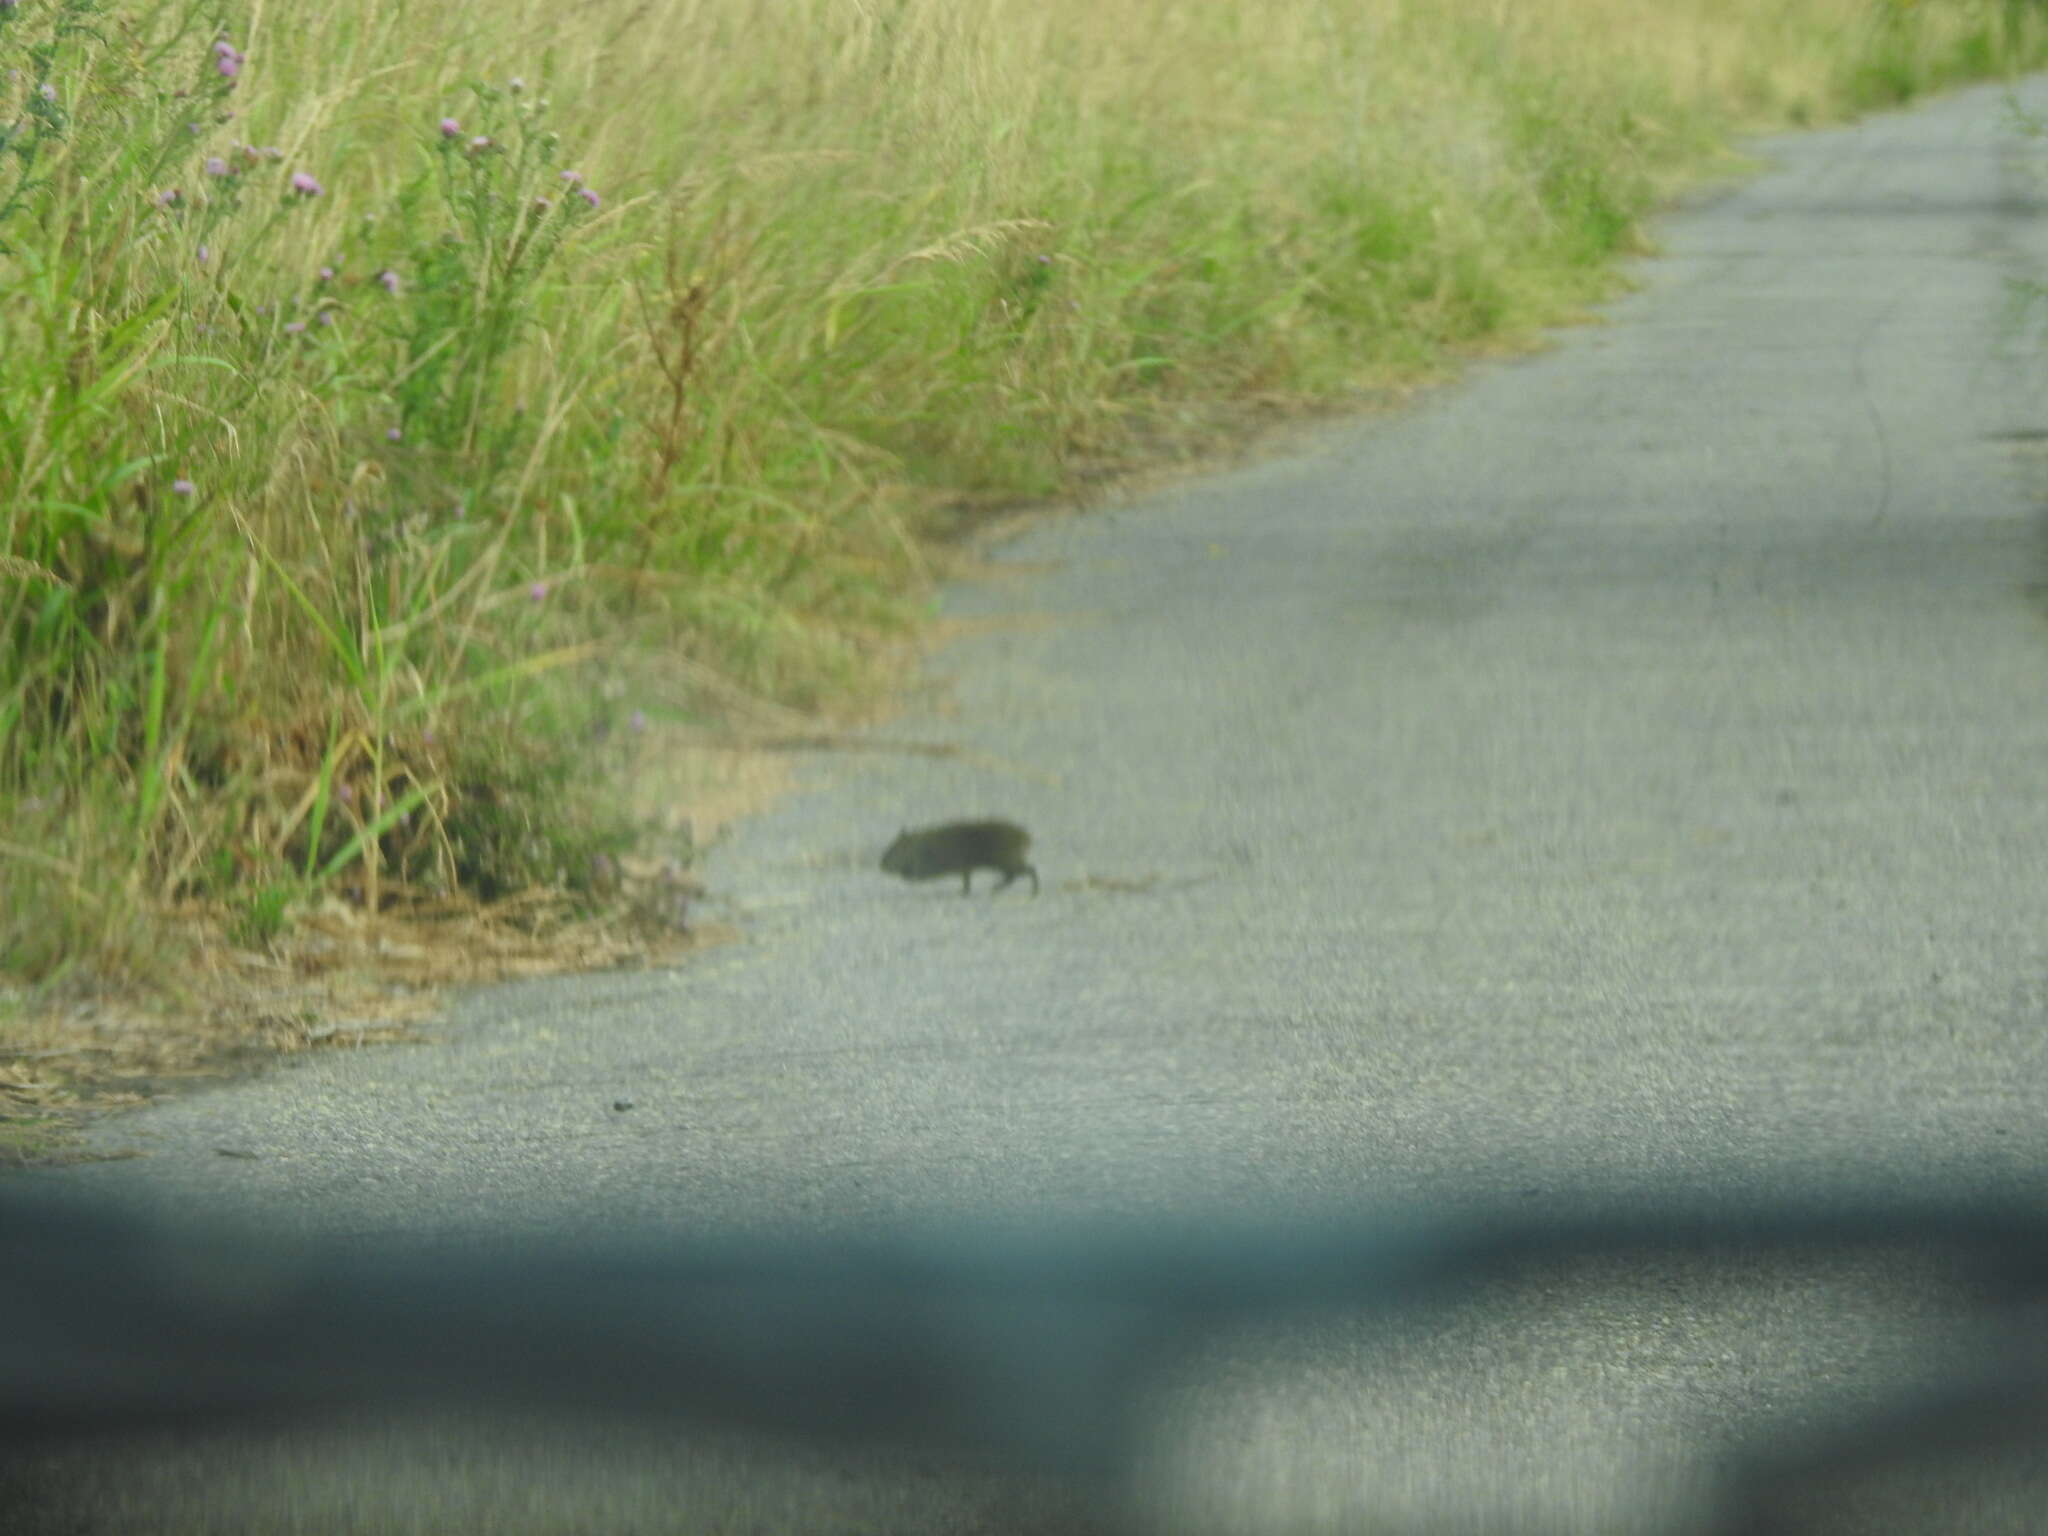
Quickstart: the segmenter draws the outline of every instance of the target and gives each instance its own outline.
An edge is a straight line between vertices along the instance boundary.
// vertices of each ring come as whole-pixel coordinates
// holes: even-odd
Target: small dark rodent
[[[1031,837],[1022,827],[998,819],[946,823],[901,833],[882,856],[881,869],[915,882],[959,873],[963,882],[963,895],[970,893],[972,872],[980,867],[1000,872],[1004,877],[995,889],[1001,891],[1021,875],[1029,875],[1036,896],[1040,881],[1034,867],[1024,859]]]

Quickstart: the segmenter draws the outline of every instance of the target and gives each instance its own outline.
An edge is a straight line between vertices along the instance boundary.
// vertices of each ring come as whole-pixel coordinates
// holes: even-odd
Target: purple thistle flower
[[[336,787],[337,798],[344,804],[353,803],[354,795],[352,788],[344,782]]]
[[[207,175],[218,178],[228,176],[232,171],[227,161],[219,156],[210,156],[205,161],[204,168]]]
[[[179,478],[173,481],[172,490],[174,495],[189,498],[196,495],[196,487],[193,482],[185,478]]]
[[[643,710],[635,709],[629,717],[628,725],[630,730],[637,734],[644,732],[647,726],[647,716]]]
[[[160,192],[157,196],[157,201],[160,205],[168,207],[177,203],[181,195],[177,188],[169,188]]]
[[[203,130],[200,124],[195,122],[188,122],[185,126],[187,134],[194,137],[199,136]]]
[[[318,321],[321,326],[330,326],[335,322],[335,317],[332,311],[322,310],[318,316]]]
[[[296,320],[286,323],[282,328],[284,333],[294,335],[302,333],[307,329],[305,322]]]
[[[462,130],[458,121],[451,117],[444,116],[439,123],[439,129],[444,138],[452,139],[460,136]]]
[[[324,189],[318,181],[308,173],[298,171],[291,174],[290,183],[292,190],[304,196],[311,197],[322,195]]]
[[[492,140],[487,136],[479,135],[471,139],[467,147],[471,153],[479,153],[492,148]]]
[[[398,274],[390,269],[385,269],[378,274],[377,280],[389,294],[396,295],[400,290],[400,279]]]
[[[523,78],[514,76],[508,82],[508,88],[511,93],[516,94],[523,92],[526,86]]]
[[[208,245],[202,244],[197,247],[196,258],[199,265],[203,266],[208,263],[210,255]]]
[[[237,51],[234,46],[228,39],[223,38],[215,41],[213,45],[213,51],[216,57],[235,56]]]
[[[321,282],[332,281],[336,275],[333,267],[324,265],[318,269],[318,277]]]
[[[601,205],[601,200],[598,193],[587,186],[579,186],[576,190],[578,196],[585,200],[589,206],[595,209]]]
[[[581,182],[582,178],[580,172],[573,170],[563,170],[559,175],[559,179],[565,183],[573,185]]]
[[[402,440],[402,429],[396,426],[388,428],[385,435],[389,441],[398,442]]]
[[[53,84],[45,82],[38,89],[38,93],[44,101],[56,101],[57,92]]]
[[[544,196],[536,196],[533,201],[533,208],[536,213],[545,214],[551,209],[552,205],[549,199]]]
[[[544,601],[549,593],[549,585],[544,581],[536,581],[530,586],[528,594],[531,601],[538,603]]]
[[[238,76],[241,62],[240,56],[230,51],[218,54],[216,61],[216,67],[219,74],[226,79],[233,80]]]

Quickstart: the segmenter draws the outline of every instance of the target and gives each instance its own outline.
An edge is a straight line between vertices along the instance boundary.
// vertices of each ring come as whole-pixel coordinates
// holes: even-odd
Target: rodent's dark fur
[[[1040,881],[1034,867],[1024,859],[1031,838],[1023,828],[1000,819],[946,823],[900,833],[882,857],[881,869],[915,882],[959,873],[963,883],[963,894],[970,893],[973,870],[986,867],[1005,876],[995,890],[1003,890],[1020,875],[1029,875],[1036,896]]]

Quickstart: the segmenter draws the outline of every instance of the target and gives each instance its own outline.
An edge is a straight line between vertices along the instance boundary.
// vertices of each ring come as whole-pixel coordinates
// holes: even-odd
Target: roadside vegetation
[[[1232,440],[1278,412],[1332,407],[1435,375],[1471,348],[1518,345],[1602,295],[1658,197],[1730,166],[1731,131],[1825,121],[2043,59],[2042,10],[2017,0],[871,0],[506,0],[268,6],[261,0],[0,0],[0,984],[0,1038],[34,988],[158,982],[198,945],[265,954],[315,908],[399,913],[555,891],[573,902],[612,895],[637,831],[592,788],[627,754],[678,726],[853,717],[901,677],[939,549],[989,507],[1072,493],[1106,475]]]

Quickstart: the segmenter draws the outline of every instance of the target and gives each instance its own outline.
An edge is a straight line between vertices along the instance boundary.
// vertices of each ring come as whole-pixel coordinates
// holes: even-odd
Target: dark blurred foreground
[[[2048,1442],[2048,1205],[1989,1198],[1884,1197],[1842,1191],[1767,1204],[1663,1193],[1528,1211],[1307,1211],[1260,1221],[1198,1213],[1145,1226],[1077,1221],[1031,1227],[972,1219],[851,1241],[727,1239],[649,1230],[607,1243],[484,1236],[339,1242],[287,1241],[249,1229],[196,1230],[17,1187],[0,1189],[0,1447],[30,1457],[92,1438],[224,1427],[273,1428],[313,1416],[440,1407],[532,1410],[565,1425],[600,1416],[733,1427],[801,1440],[909,1453],[1060,1483],[1109,1512],[1118,1506],[1153,1386],[1209,1337],[1234,1326],[1324,1312],[1387,1313],[1443,1303],[1519,1272],[1570,1263],[1871,1252],[1934,1256],[1957,1267],[1982,1331],[1929,1385],[1724,1458],[1707,1529],[1731,1534],[1802,1530],[1817,1487],[1876,1468],[2018,1444],[2038,1459]]]

